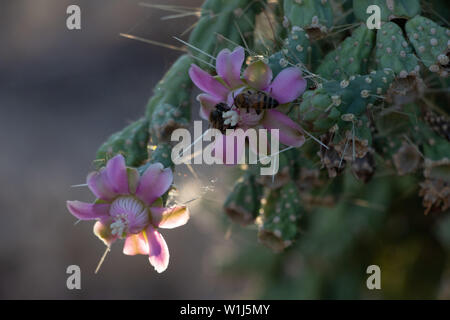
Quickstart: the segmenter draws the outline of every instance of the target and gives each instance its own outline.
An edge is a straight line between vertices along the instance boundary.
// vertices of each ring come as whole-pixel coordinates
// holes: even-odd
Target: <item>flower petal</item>
[[[107,162],[106,169],[108,177],[114,192],[121,194],[125,194],[129,193],[128,183],[127,170],[125,159],[122,154],[118,154]]]
[[[160,163],[156,163],[150,165],[141,177],[136,191],[136,195],[145,202],[150,205],[158,198],[164,194],[169,188],[173,181],[173,176],[172,171],[168,168],[164,169],[163,165]]]
[[[220,98],[224,100],[229,90],[216,79],[208,73],[196,65],[192,64],[189,70],[189,74],[191,79],[198,88],[203,91],[215,97]]]
[[[149,258],[150,264],[154,266],[155,270],[160,273],[166,270],[168,266],[169,260],[169,253],[167,245],[164,239],[160,233],[151,226],[146,229],[146,235],[149,249],[150,253],[149,254]]]
[[[214,110],[215,106],[219,103],[223,101],[221,100],[223,99],[215,97],[208,94],[201,94],[197,96],[197,100],[199,101],[201,105],[200,112],[200,116],[205,120],[209,120],[209,116],[211,111]]]
[[[142,231],[141,233],[128,235],[125,241],[123,249],[123,253],[126,255],[135,255],[140,254],[147,255],[150,253],[148,244]]]
[[[239,144],[237,138],[236,133],[227,135],[223,135],[218,139],[214,141],[214,157],[222,161],[223,164],[228,165],[234,165],[238,164],[244,154],[245,149],[245,145]]]
[[[272,80],[273,74],[271,68],[266,64],[260,60],[255,62],[248,66],[244,72],[244,77],[250,87],[260,90],[267,88]]]
[[[174,206],[176,207],[168,208],[154,207],[150,208],[152,215],[152,221],[154,225],[160,228],[172,229],[186,224],[189,219],[189,209],[185,206]]]
[[[106,246],[110,247],[113,242],[117,239],[117,236],[112,234],[110,226],[111,220],[112,219],[105,219],[102,221],[97,221],[94,225],[93,231],[96,236],[104,242]]]
[[[109,211],[110,205],[109,203],[103,204],[105,203],[94,204],[77,201],[67,201],[66,205],[71,214],[77,218],[81,220],[92,220],[106,218],[109,216]]]
[[[216,69],[217,73],[227,84],[231,88],[238,86],[242,84],[242,82],[240,78],[241,68],[245,58],[245,52],[243,47],[238,47],[232,52],[228,49],[223,49],[218,55],[216,61]]]
[[[305,91],[306,87],[306,80],[302,78],[302,74],[300,70],[294,67],[290,67],[285,69],[280,72],[266,91],[275,99],[281,104],[287,103],[292,101],[296,99]]]
[[[279,136],[280,142],[286,145],[290,146],[299,147],[303,145],[305,141],[305,136],[304,138],[303,132],[300,126],[292,120],[286,115],[276,110],[268,110],[262,122],[263,126],[267,129],[279,129]]]
[[[90,173],[87,178],[87,183],[89,188],[94,194],[98,198],[104,200],[109,201],[116,197],[117,193],[113,189],[108,177],[106,169],[102,169],[102,170],[95,172]]]

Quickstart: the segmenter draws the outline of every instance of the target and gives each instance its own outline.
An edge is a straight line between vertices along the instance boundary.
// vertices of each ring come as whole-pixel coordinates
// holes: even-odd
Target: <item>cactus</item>
[[[294,182],[291,182],[280,189],[272,190],[267,197],[262,199],[261,218],[259,222],[259,227],[258,238],[260,242],[276,251],[281,251],[292,244],[296,237],[299,231],[298,224],[303,212],[303,210],[297,195],[298,190]]]
[[[368,62],[369,56],[374,44],[375,33],[363,24],[355,30],[352,35],[346,39],[334,50],[329,53],[323,60],[316,71],[321,76],[326,79],[332,79],[339,80],[348,79],[350,76],[358,74],[364,74],[368,71],[366,67]]]
[[[333,21],[333,14],[331,5],[329,1],[299,0],[284,0],[284,11],[288,20],[292,26],[296,26],[301,27],[307,30],[312,37],[319,37],[328,32],[332,25]]]
[[[303,66],[301,65],[310,63],[310,57],[312,53],[313,48],[309,40],[309,36],[302,27],[294,26],[291,30],[288,36],[285,40],[283,44],[284,46],[283,50],[277,52],[270,56],[268,62],[275,76],[283,69],[289,66],[296,65]]]
[[[305,93],[303,102],[300,106],[300,113],[303,118],[301,123],[307,128],[316,132],[323,132],[340,123],[344,123],[342,117],[353,115],[356,119],[364,113],[383,97],[386,93],[394,78],[394,73],[390,70],[386,69],[382,71],[374,71],[367,75],[363,75],[351,76],[348,80],[336,81],[336,80],[325,82],[322,88]]]
[[[269,66],[274,78],[287,68],[299,68],[307,80],[307,89],[300,98],[276,108],[300,125],[307,140],[301,147],[279,151],[279,172],[272,176],[259,176],[260,165],[250,165],[242,171],[223,207],[228,218],[249,229],[250,236],[277,252],[290,248],[280,255],[265,255],[270,266],[281,267],[285,260],[301,254],[304,267],[295,269],[300,275],[287,286],[279,286],[281,273],[266,266],[261,273],[278,280],[266,286],[299,297],[322,297],[325,291],[333,298],[361,296],[359,281],[352,284],[347,291],[337,282],[355,278],[350,273],[365,274],[360,265],[368,259],[382,259],[385,254],[377,247],[378,239],[389,242],[404,234],[408,221],[421,227],[410,232],[426,250],[434,249],[436,232],[430,216],[448,215],[450,200],[449,156],[450,150],[448,95],[449,41],[450,31],[433,9],[438,0],[430,2],[391,0],[325,1],[311,0],[258,1],[236,0],[207,0],[202,7],[201,15],[189,38],[189,55],[181,56],[157,85],[147,107],[145,117],[115,134],[102,145],[97,156],[99,166],[116,153],[123,153],[129,166],[136,167],[143,171],[150,163],[157,162],[172,168],[170,135],[174,129],[190,126],[192,84],[187,71],[193,61],[221,82],[214,67],[214,58],[221,49],[246,46],[246,62],[261,60]],[[381,30],[369,30],[365,24],[368,17],[366,10],[369,5],[378,5],[381,9]],[[415,263],[424,263],[421,255],[411,256],[410,260],[400,255],[395,258],[413,271]],[[443,267],[441,247],[435,253],[439,259],[434,260],[437,274]],[[260,21],[270,14],[275,25],[273,29]],[[336,266],[338,280],[334,280],[331,266]],[[254,257],[260,249],[252,249],[248,256]],[[369,252],[363,257],[359,255],[361,247]],[[387,289],[386,295],[398,296]],[[271,297],[269,288],[264,296]],[[300,227],[306,230],[300,237]],[[351,257],[347,263],[341,257]],[[251,233],[257,226],[258,234]],[[401,297],[407,297],[406,288]],[[426,297],[433,295],[431,288]]]
[[[444,28],[440,26],[431,20],[421,16],[417,16],[406,23],[405,29],[409,39],[415,49],[417,54],[425,66],[428,67],[431,72],[438,73],[443,77],[447,77],[448,71],[444,69],[449,63],[448,53],[450,52],[450,29]]]
[[[225,212],[232,220],[244,226],[254,223],[255,220],[258,215],[260,207],[260,202],[262,195],[262,186],[255,182],[256,178],[253,174],[247,174],[236,182],[231,193],[228,196],[224,205]]]
[[[107,161],[115,155],[120,153],[125,157],[127,165],[137,167],[144,163],[148,157],[147,144],[148,146],[149,136],[148,130],[149,122],[145,119],[141,119],[126,127],[121,131],[114,134],[99,148],[96,158],[96,163],[99,168],[105,166]]]
[[[183,55],[176,61],[164,77],[157,85],[155,89],[155,94],[148,103],[147,108],[147,113],[146,117],[151,120],[150,129],[153,144],[162,141],[169,140],[171,132],[178,128],[187,127],[190,117],[190,93],[192,84],[187,72],[192,60],[187,55]]]
[[[420,69],[418,64],[418,60],[414,54],[412,49],[404,37],[402,29],[394,23],[390,22],[384,24],[377,34],[377,43],[376,56],[379,66],[383,69],[387,68],[393,70],[396,75],[401,78],[405,78],[409,75],[417,76]]]

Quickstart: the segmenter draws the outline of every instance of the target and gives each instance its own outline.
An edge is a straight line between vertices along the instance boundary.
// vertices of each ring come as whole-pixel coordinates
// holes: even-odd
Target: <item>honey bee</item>
[[[223,117],[223,113],[228,111],[231,109],[227,104],[223,103],[220,103],[216,105],[214,110],[210,112],[209,120],[210,122],[211,127],[219,130],[223,134],[225,134],[226,130],[229,129],[233,129],[236,127],[229,124],[224,124],[225,120]]]
[[[247,113],[248,113],[250,109],[254,109],[259,116],[263,109],[271,109],[275,108],[279,106],[279,102],[275,99],[271,97],[266,93],[262,91],[257,91],[253,92],[249,90],[250,91],[240,93],[235,97],[233,97],[234,101],[234,105],[238,108],[242,109],[246,109]]]

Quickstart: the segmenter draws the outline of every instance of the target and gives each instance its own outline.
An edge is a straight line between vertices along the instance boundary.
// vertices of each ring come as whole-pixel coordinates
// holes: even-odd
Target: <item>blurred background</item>
[[[171,36],[179,36],[196,21],[195,17],[172,20],[160,20],[168,13],[139,6],[139,0],[5,0],[0,2],[0,37],[2,44],[0,51],[0,179],[2,186],[0,193],[0,299],[190,299],[257,298],[431,298],[450,296],[449,248],[442,243],[450,243],[450,239],[442,240],[437,225],[443,216],[425,218],[416,190],[400,190],[410,182],[399,179],[395,183],[375,184],[375,191],[367,191],[385,198],[397,196],[403,200],[401,205],[377,208],[350,206],[321,210],[303,242],[282,254],[275,254],[257,243],[255,229],[243,229],[230,223],[221,212],[221,204],[232,187],[233,168],[196,168],[196,177],[185,168],[177,167],[176,184],[183,190],[179,197],[186,201],[202,195],[202,200],[191,202],[192,219],[186,226],[163,233],[169,245],[171,259],[168,271],[157,275],[144,256],[129,257],[122,254],[121,244],[115,244],[97,276],[93,273],[105,247],[92,233],[92,223],[74,224],[76,220],[66,209],[65,200],[92,200],[92,194],[85,188],[74,188],[70,186],[84,183],[87,173],[94,169],[92,161],[99,146],[112,134],[143,115],[147,101],[155,84],[178,56],[179,52],[121,37],[118,33],[126,33],[179,46]],[[382,291],[371,292],[365,288],[366,266],[379,263],[382,270]],[[82,30],[70,31],[66,28],[66,10],[69,4],[78,4],[82,11]],[[81,290],[68,290],[66,268],[73,264],[81,266]],[[202,0],[164,0],[159,3],[199,7]],[[450,221],[440,224],[450,231]],[[196,105],[192,113],[196,120],[198,111]]]
[[[175,51],[120,37],[118,33],[127,33],[177,45],[171,36],[178,36],[197,19],[191,18],[163,21],[159,18],[169,13],[138,6],[139,0],[84,0],[76,1],[54,0],[7,0],[0,3],[2,49],[0,49],[0,144],[2,149],[0,159],[0,180],[3,184],[0,194],[0,208],[2,220],[0,226],[0,299],[56,298],[60,299],[87,298],[187,298],[191,299],[233,297],[236,291],[233,284],[219,278],[211,264],[213,246],[223,240],[224,232],[218,231],[208,212],[197,213],[189,225],[164,234],[170,248],[171,260],[169,269],[164,274],[156,274],[145,256],[129,257],[123,255],[121,245],[116,245],[107,258],[99,274],[94,275],[95,268],[104,250],[104,246],[92,233],[92,223],[74,224],[76,220],[67,211],[64,201],[72,199],[92,200],[92,194],[85,188],[71,188],[71,185],[83,183],[88,172],[94,169],[92,161],[99,146],[113,133],[142,116],[154,86],[180,53]],[[72,264],[80,265],[82,273],[82,290],[69,291],[66,287],[66,267]],[[80,5],[82,13],[82,30],[70,31],[66,28],[66,9],[71,4]],[[178,1],[179,5],[198,6],[201,0]],[[181,173],[177,181],[184,184],[188,179]],[[177,2],[164,0],[164,5]]]

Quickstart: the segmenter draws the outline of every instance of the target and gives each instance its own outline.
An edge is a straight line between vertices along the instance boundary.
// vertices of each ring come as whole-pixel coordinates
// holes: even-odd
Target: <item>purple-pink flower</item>
[[[157,229],[161,228],[172,229],[183,225],[189,220],[189,213],[186,206],[178,206],[167,208],[163,207],[161,196],[169,189],[173,181],[172,171],[168,168],[164,169],[163,165],[159,163],[151,164],[141,176],[135,168],[126,167],[125,160],[122,155],[118,155],[108,161],[106,167],[87,176],[87,185],[98,199],[93,203],[88,203],[77,201],[67,201],[67,208],[75,217],[81,220],[98,220],[94,226],[94,233],[109,247],[118,239],[125,239],[123,254],[132,255],[140,254],[149,255],[149,261],[159,273],[165,271],[169,262],[169,253],[167,245],[164,239]]]
[[[292,67],[283,70],[273,79],[272,71],[268,65],[261,60],[250,64],[241,75],[241,68],[245,59],[245,53],[243,47],[238,47],[232,52],[226,48],[218,54],[216,61],[216,68],[217,76],[213,76],[194,64],[190,68],[189,73],[192,80],[198,88],[204,92],[196,97],[201,105],[200,114],[203,119],[209,120],[209,115],[218,103],[225,103],[232,109],[222,115],[229,124],[231,120],[236,128],[248,129],[253,128],[279,129],[279,138],[282,143],[289,146],[300,147],[306,141],[301,127],[285,114],[275,109],[268,109],[258,115],[253,109],[248,112],[234,106],[234,98],[244,90],[262,91],[278,101],[280,105],[289,103],[297,99],[306,90],[306,82],[298,68]],[[222,145],[226,145],[226,139],[234,139],[233,135],[223,137]]]

